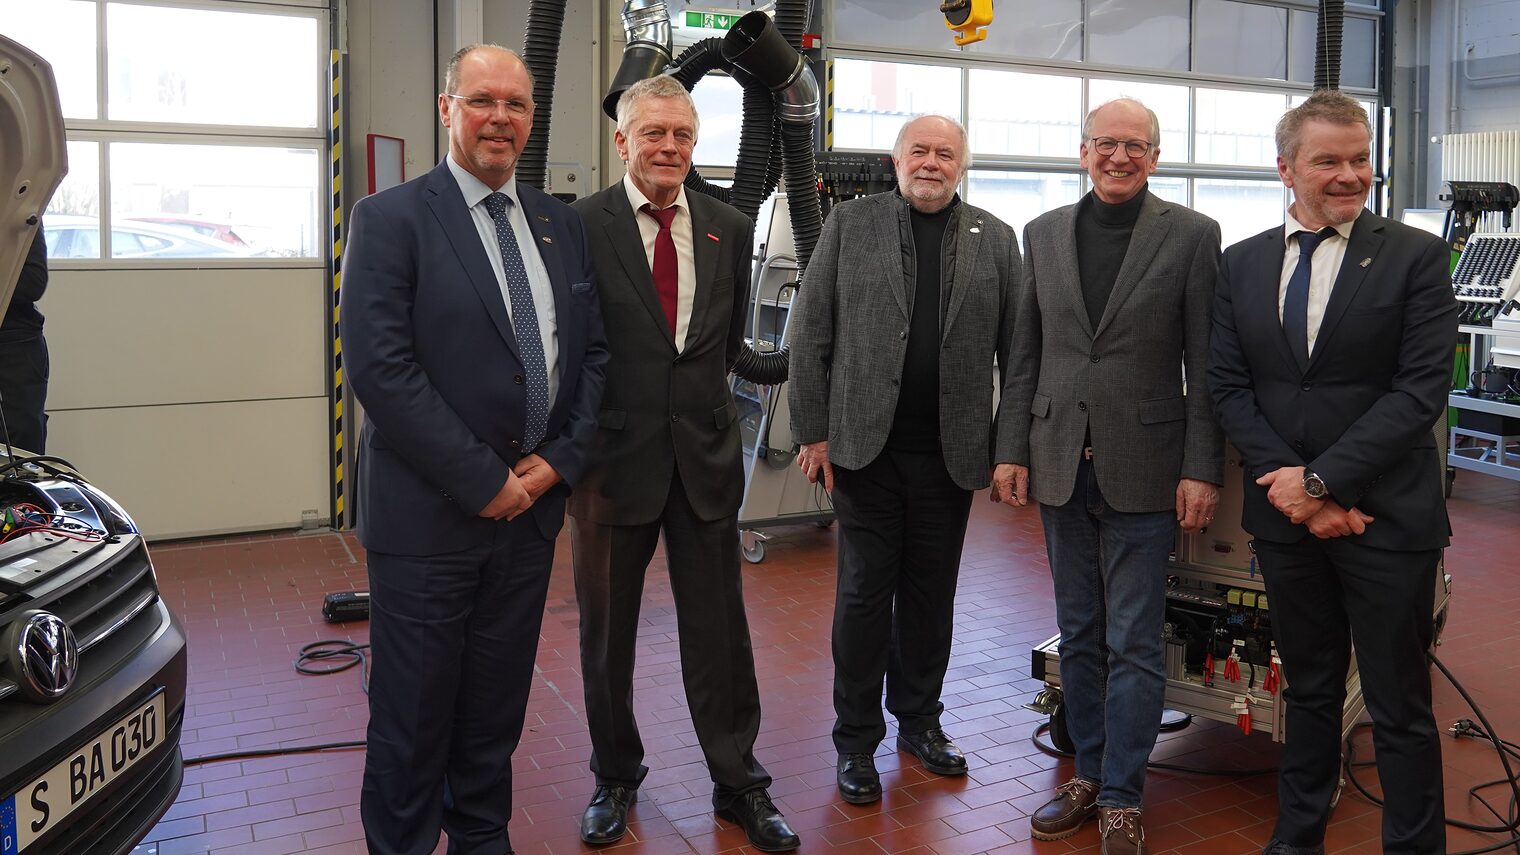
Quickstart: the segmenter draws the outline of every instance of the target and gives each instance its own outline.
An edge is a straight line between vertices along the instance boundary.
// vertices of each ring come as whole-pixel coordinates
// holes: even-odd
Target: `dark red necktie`
[[[678,209],[673,206],[659,210],[646,203],[640,210],[655,219],[659,225],[659,231],[656,237],[652,269],[652,275],[660,301],[668,322],[668,328],[673,340],[676,334],[678,305],[678,259],[671,231],[671,226]]]

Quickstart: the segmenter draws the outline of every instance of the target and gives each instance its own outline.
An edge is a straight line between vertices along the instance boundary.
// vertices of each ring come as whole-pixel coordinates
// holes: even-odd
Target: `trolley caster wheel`
[[[1068,754],[1074,753],[1074,743],[1069,732],[1063,701],[1050,713],[1048,733],[1053,747],[1062,752]]]
[[[747,563],[758,564],[763,561],[766,553],[765,537],[757,532],[747,531],[741,533],[740,545],[741,555]]]

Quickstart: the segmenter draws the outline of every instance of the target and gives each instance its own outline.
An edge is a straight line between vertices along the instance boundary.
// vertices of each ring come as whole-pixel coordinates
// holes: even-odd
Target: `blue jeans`
[[[1097,804],[1114,807],[1140,807],[1148,758],[1155,744],[1163,707],[1165,672],[1163,630],[1168,555],[1174,543],[1177,523],[1174,512],[1127,513],[1114,510],[1102,497],[1090,460],[1080,462],[1074,493],[1066,505],[1040,505],[1054,587],[1060,637],[1059,662],[1067,726],[1075,748],[1077,777],[1100,785]]]

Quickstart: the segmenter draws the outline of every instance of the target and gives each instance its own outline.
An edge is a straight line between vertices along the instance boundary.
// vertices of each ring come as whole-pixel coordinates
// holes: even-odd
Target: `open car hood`
[[[6,311],[43,211],[67,171],[65,133],[54,74],[48,61],[14,41],[0,34],[0,317]]]

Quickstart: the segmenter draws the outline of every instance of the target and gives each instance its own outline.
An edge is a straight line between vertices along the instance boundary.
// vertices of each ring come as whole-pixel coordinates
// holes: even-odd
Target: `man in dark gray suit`
[[[744,485],[740,428],[726,374],[740,352],[746,311],[754,225],[735,208],[683,187],[699,125],[691,97],[677,80],[662,75],[631,86],[618,101],[615,143],[628,168],[625,179],[575,204],[591,245],[611,356],[598,428],[585,475],[570,500],[572,544],[580,616],[582,668],[596,789],[580,823],[584,842],[606,844],[625,836],[629,806],[647,772],[632,704],[634,656],[644,575],[663,531],[679,631],[682,674],[693,724],[714,784],[713,806],[719,815],[741,824],[754,848],[769,852],[795,849],[800,843],[766,793],[772,779],[752,754],[762,714],[741,585],[737,520]]]
[[[1084,121],[1081,161],[1094,183],[1092,192],[1078,203],[1049,212],[1030,223],[1023,239],[1027,262],[1018,300],[1012,367],[1006,378],[998,444],[1012,449],[1012,462],[994,473],[994,499],[1021,506],[1032,496],[1040,505],[1056,599],[1065,712],[1076,755],[1076,776],[1030,818],[1036,839],[1062,839],[1099,814],[1103,853],[1144,853],[1140,810],[1146,763],[1157,736],[1165,683],[1163,640],[1166,565],[1178,525],[1194,532],[1211,522],[1223,469],[1223,443],[1204,384],[1211,306],[1220,250],[1220,230],[1213,220],[1149,194],[1146,181],[1159,160],[1159,123],[1154,113],[1130,98],[1096,107]]]
[[[840,523],[836,605],[832,633],[838,786],[846,802],[869,803],[882,795],[872,755],[886,732],[881,705],[884,677],[887,709],[898,719],[897,748],[914,753],[929,772],[964,775],[966,759],[940,727],[941,693],[951,647],[956,586],[972,491],[988,485],[991,463],[1013,458],[991,448],[994,360],[1006,373],[1014,312],[1012,293],[1020,273],[1020,255],[1013,230],[990,214],[962,202],[955,191],[970,157],[964,127],[943,116],[923,116],[906,123],[893,150],[899,189],[838,205],[826,222],[794,306],[788,333],[792,350],[790,412],[802,470],[830,490]]]

